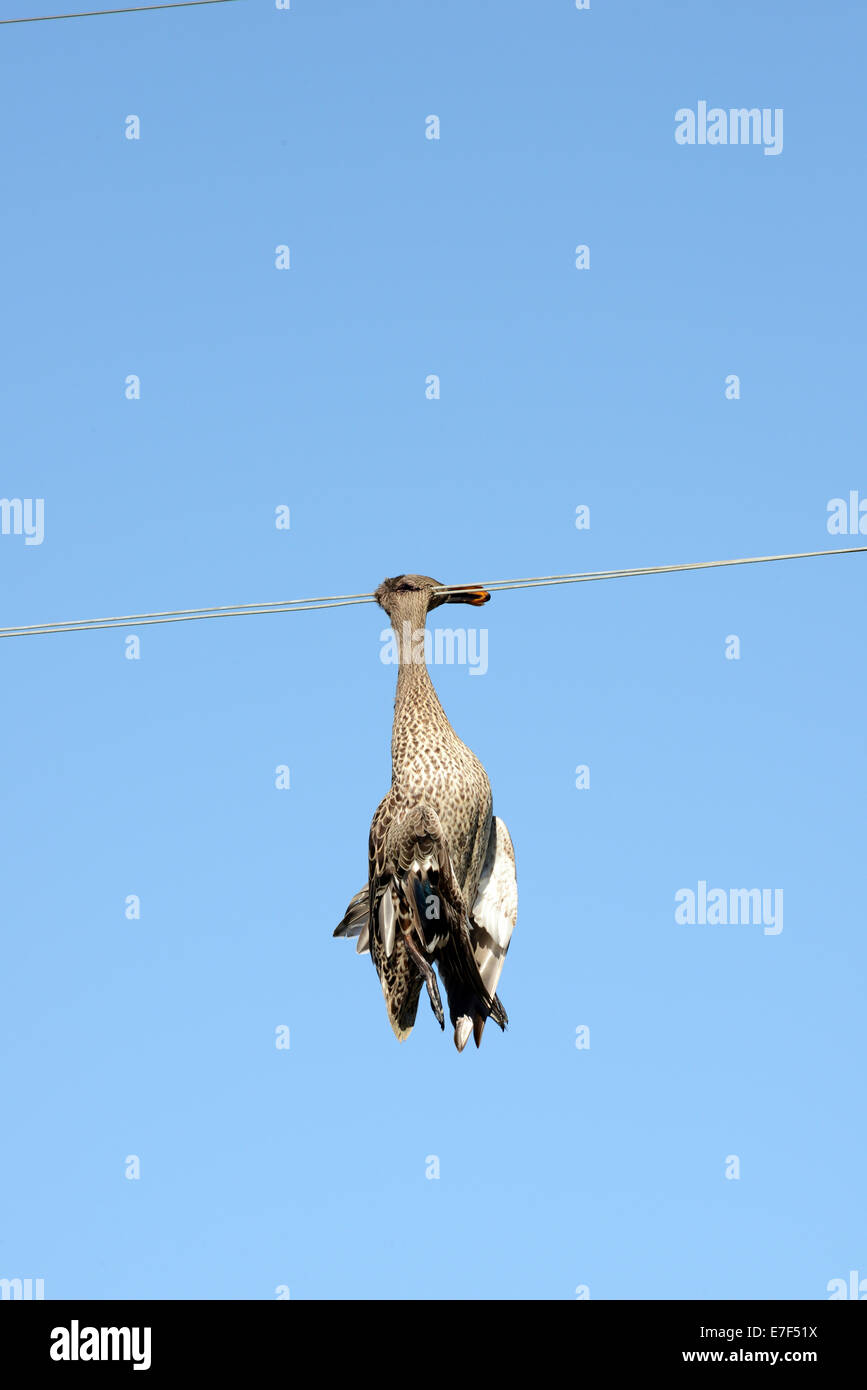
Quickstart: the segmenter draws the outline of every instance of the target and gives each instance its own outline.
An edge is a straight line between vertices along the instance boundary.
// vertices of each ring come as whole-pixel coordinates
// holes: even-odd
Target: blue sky
[[[489,634],[488,673],[438,666],[433,677],[454,727],[483,760],[516,846],[521,907],[500,990],[512,1026],[459,1057],[423,1003],[412,1039],[396,1045],[372,967],[330,933],[365,876],[369,818],[387,788],[394,671],[379,660],[384,615],[374,607],[3,641],[2,1107],[0,1277],[43,1277],[46,1297],[274,1298],[341,1297],[596,1298],[825,1297],[828,1280],[867,1270],[863,1158],[865,556],[497,594],[485,610],[446,610]],[[455,582],[851,546],[826,530],[828,500],[867,488],[863,441],[863,7],[854,3],[591,3],[306,3],[245,3],[0,29],[4,288],[2,497],[45,499],[44,543],[0,535],[4,624],[360,591],[407,569]],[[698,104],[784,109],[784,150],[677,145],[674,112]],[[698,885],[784,889],[785,928],[675,924],[675,892]],[[2,13],[39,14],[42,0],[8,0]],[[590,245],[590,270],[574,269],[577,244]],[[141,400],[124,399],[128,374],[141,377]],[[291,507],[291,530],[274,528],[277,505]],[[140,660],[124,658],[128,633],[141,637]],[[576,765],[590,765],[590,789],[575,789]]]

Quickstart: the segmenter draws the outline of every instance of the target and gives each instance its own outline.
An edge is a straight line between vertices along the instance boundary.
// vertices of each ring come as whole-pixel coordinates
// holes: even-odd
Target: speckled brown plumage
[[[426,986],[434,1013],[443,1026],[443,1015],[433,964],[446,989],[456,1045],[461,1050],[473,1030],[478,1044],[488,1015],[505,1027],[506,1013],[493,992],[514,922],[514,914],[499,947],[490,993],[479,969],[491,960],[487,945],[478,945],[479,959],[474,952],[472,911],[488,855],[487,874],[490,878],[492,845],[509,836],[501,822],[492,821],[492,791],[483,765],[454,732],[435,692],[419,640],[428,610],[444,602],[484,603],[489,595],[475,587],[439,594],[437,581],[425,576],[405,575],[383,582],[375,596],[391,619],[400,655],[392,739],[392,786],[374,815],[370,833],[368,886],[355,896],[335,935],[359,935],[359,950],[369,945],[394,1033],[402,1042],[413,1026],[422,985]]]

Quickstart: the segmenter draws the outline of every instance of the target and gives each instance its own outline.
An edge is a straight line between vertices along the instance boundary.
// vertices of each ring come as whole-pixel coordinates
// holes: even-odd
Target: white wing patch
[[[472,912],[475,928],[472,932],[473,951],[483,981],[491,997],[495,992],[517,918],[517,889],[514,851],[507,827],[503,821],[495,816],[492,820],[487,851]]]

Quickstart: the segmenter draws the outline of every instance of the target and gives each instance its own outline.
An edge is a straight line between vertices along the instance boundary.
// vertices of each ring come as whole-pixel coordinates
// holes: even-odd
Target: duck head
[[[385,579],[375,591],[374,598],[390,617],[423,607],[424,614],[445,603],[466,603],[476,607],[487,603],[492,595],[479,585],[445,586],[431,577],[417,574],[404,574]]]

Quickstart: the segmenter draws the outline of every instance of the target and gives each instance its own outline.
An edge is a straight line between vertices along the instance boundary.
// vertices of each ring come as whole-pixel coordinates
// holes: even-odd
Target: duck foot
[[[429,996],[432,1009],[442,1030],[444,1030],[444,1013],[435,974],[430,964],[421,953],[410,936],[406,934],[404,938],[408,951],[418,966],[424,978]]]

